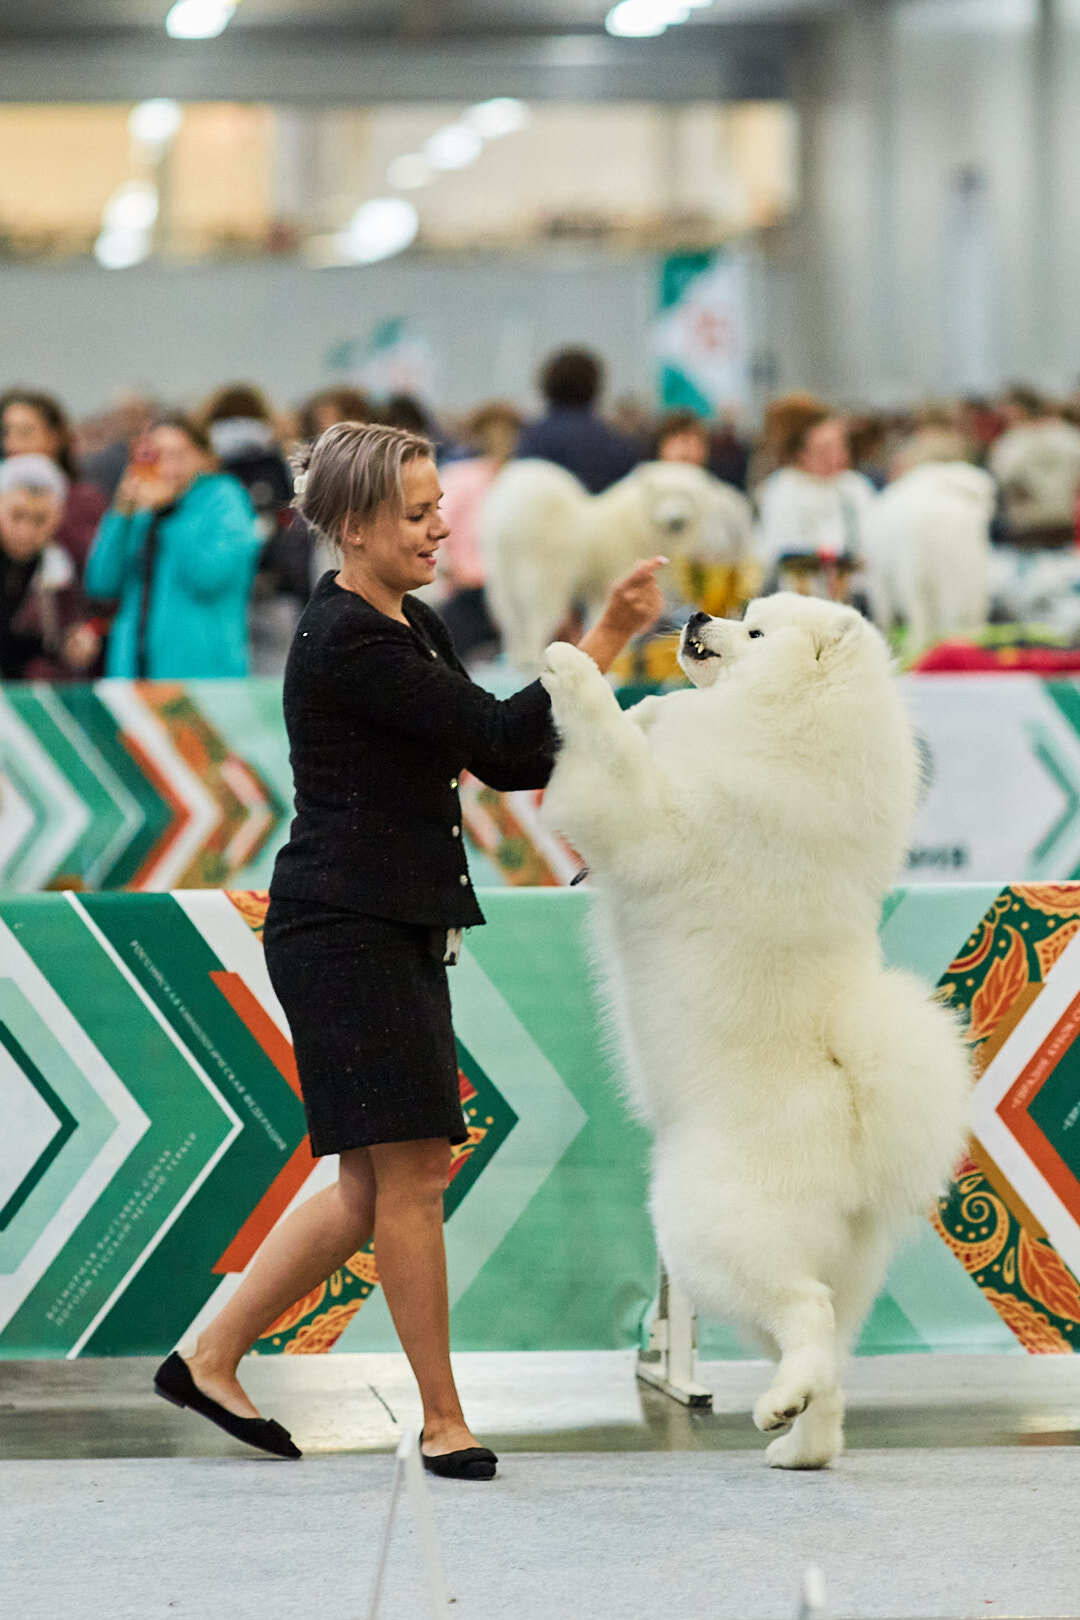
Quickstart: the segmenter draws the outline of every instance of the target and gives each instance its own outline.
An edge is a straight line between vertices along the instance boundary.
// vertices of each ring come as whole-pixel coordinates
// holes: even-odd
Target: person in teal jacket
[[[251,500],[237,479],[218,472],[209,440],[196,424],[176,415],[158,424],[146,437],[118,489],[114,504],[100,523],[86,568],[85,589],[90,595],[120,602],[108,636],[105,674],[130,678],[236,677],[248,674],[248,608],[261,541]]]

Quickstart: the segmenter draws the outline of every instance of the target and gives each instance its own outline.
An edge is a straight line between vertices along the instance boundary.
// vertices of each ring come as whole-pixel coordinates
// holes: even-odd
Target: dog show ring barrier
[[[310,1157],[288,1032],[266,976],[260,936],[267,898],[258,892],[189,890],[168,894],[51,894],[0,899],[0,1098],[6,1141],[0,1169],[0,1357],[160,1356],[219,1308],[280,1216],[334,1176],[335,1163]],[[467,1141],[456,1150],[445,1205],[453,1344],[462,1350],[637,1349],[646,1381],[693,1405],[700,1396],[694,1373],[694,1314],[673,1287],[663,1288],[651,1335],[645,1325],[656,1300],[656,1253],[647,1208],[647,1137],[626,1114],[599,1030],[583,939],[587,889],[500,889],[481,894],[490,926],[472,931],[450,976]],[[886,961],[919,973],[965,1011],[976,1059],[975,1136],[946,1196],[913,1226],[861,1335],[860,1352],[1007,1350],[1069,1354],[1080,1344],[1080,1046],[1080,884],[912,887],[891,894],[880,927]],[[368,1248],[283,1314],[256,1346],[259,1355],[396,1350],[397,1343]],[[704,1317],[697,1325],[704,1359],[748,1354],[723,1324]]]

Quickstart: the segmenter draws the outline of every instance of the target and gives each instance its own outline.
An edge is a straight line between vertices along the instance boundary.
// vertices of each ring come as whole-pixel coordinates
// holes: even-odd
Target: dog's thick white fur
[[[624,714],[593,661],[568,644],[549,646],[543,676],[562,741],[544,813],[580,850],[591,868],[606,996],[620,1040],[631,1103],[654,1134],[651,1203],[660,1248],[670,1273],[700,1310],[733,1318],[780,1363],[754,1410],[759,1429],[784,1432],[767,1449],[772,1466],[824,1466],[842,1449],[841,1367],[905,1224],[942,1190],[965,1142],[969,1086],[967,1050],[953,1017],[916,978],[883,967],[877,931],[882,900],[901,863],[916,798],[917,755],[885,643],[851,607],[781,593],[751,603],[742,622],[694,615],[683,634],[679,661],[697,689],[649,699]]]
[[[921,464],[896,480],[881,493],[867,511],[864,534],[869,600],[877,624],[887,631],[898,616],[906,620],[913,648],[923,648],[947,637],[977,631],[986,625],[990,603],[991,525],[996,499],[996,482],[987,472],[963,462]]]
[[[658,553],[735,563],[749,553],[752,517],[748,500],[738,491],[699,468],[682,463],[645,463],[599,496],[591,496],[576,477],[552,463],[537,458],[510,462],[495,480],[482,508],[478,536],[486,559],[488,604],[501,632],[508,659],[522,670],[535,671],[541,666],[545,645],[565,622],[575,602],[584,601],[590,611],[598,610],[609,587],[632,567],[636,559]]]

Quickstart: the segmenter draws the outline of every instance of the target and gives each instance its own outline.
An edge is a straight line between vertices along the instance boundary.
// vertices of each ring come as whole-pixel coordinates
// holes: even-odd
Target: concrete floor
[[[503,1459],[493,1484],[430,1483],[456,1616],[552,1617],[786,1620],[796,1612],[801,1574],[808,1562],[823,1567],[832,1616],[886,1620],[1080,1616],[1080,1358],[914,1356],[857,1361],[849,1377],[848,1453],[820,1476],[767,1470],[748,1412],[766,1371],[754,1363],[703,1364],[698,1375],[715,1392],[715,1412],[689,1412],[634,1381],[632,1355],[460,1355],[455,1362],[470,1421]],[[260,1457],[150,1393],[151,1361],[0,1363],[0,1614],[5,1618],[260,1620],[290,1612],[359,1620],[365,1609],[394,1466],[388,1453],[417,1414],[409,1373],[400,1356],[255,1358],[245,1368],[245,1383],[261,1409],[289,1426],[306,1457],[298,1466]],[[407,1505],[399,1514],[381,1620],[426,1617],[414,1527]]]

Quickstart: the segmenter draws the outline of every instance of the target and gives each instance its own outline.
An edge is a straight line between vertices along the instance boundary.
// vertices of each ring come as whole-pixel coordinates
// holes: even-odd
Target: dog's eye
[[[749,639],[759,638],[763,636],[764,632],[760,629],[751,629],[748,633]]]

